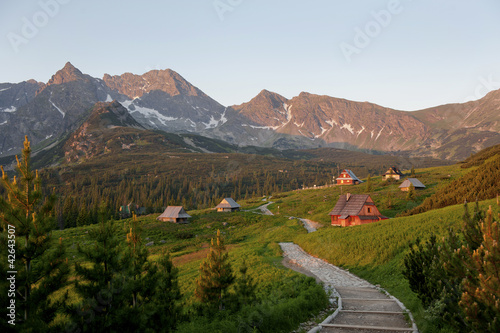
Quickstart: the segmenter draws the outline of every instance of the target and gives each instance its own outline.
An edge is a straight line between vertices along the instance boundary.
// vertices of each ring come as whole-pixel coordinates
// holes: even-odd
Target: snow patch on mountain
[[[10,89],[12,87],[7,87],[9,88],[0,89],[0,92],[3,91]]]
[[[342,129],[346,129],[352,134],[354,134],[354,130],[352,126],[349,124],[346,123],[344,124],[339,128]]]
[[[219,121],[221,126],[222,125],[224,124],[229,120],[226,117],[226,113],[227,107],[225,107],[223,114],[222,113],[221,117]]]
[[[375,141],[378,139],[385,127],[386,126],[382,127],[382,128],[379,132],[376,138],[375,137]]]
[[[5,108],[2,110],[0,111],[3,112],[8,112],[10,113],[18,111],[16,110],[18,109],[14,106],[9,107],[11,108]]]
[[[286,116],[287,122],[282,124],[280,127],[284,127],[288,124],[289,124],[292,119],[292,112],[291,114],[292,105],[288,105],[285,103],[283,103],[283,106],[286,112]]]
[[[7,124],[8,121],[3,121],[5,122],[0,123],[0,126],[6,124]]]
[[[217,127],[219,123],[219,120],[216,120],[211,114],[210,119],[211,120],[207,123],[203,123],[201,124],[205,125],[205,129],[208,129]]]
[[[334,125],[338,126],[338,124],[335,120],[331,119],[333,120],[326,120],[325,122],[331,126],[332,127],[334,127]]]
[[[314,138],[317,138],[322,136],[322,135],[328,130],[322,127],[320,127],[321,129],[321,133],[317,135],[314,136]]]
[[[188,122],[190,126],[194,128],[196,128],[196,123],[194,122],[190,119],[184,119],[184,120],[187,124]]]
[[[362,125],[362,129],[358,131],[357,132],[357,137],[359,137],[359,136],[365,129],[364,125],[363,127]]]
[[[275,130],[282,126],[257,126],[246,124],[241,124],[242,127],[250,127],[254,129],[258,129]]]
[[[107,97],[105,101],[106,102],[112,102],[113,101],[112,97],[108,94],[107,93]]]
[[[51,101],[51,97],[50,96],[49,101],[62,115],[64,119],[65,116],[65,112],[63,111],[58,107]],[[52,93],[51,94],[52,96]]]
[[[158,111],[154,109],[139,106],[135,104],[133,100],[126,100],[120,103],[132,114],[136,112],[141,114],[145,117],[151,122],[151,119],[156,119],[162,123],[164,126],[168,122],[178,120],[178,118],[165,116],[163,115]],[[133,109],[131,106],[133,103]]]

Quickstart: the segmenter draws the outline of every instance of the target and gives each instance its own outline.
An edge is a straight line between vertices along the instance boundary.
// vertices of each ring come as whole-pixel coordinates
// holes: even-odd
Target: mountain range
[[[69,147],[82,149],[75,138],[90,138],[97,127],[103,129],[123,126],[143,130],[151,130],[175,133],[192,133],[240,146],[268,147],[281,149],[331,147],[375,153],[401,154],[407,156],[428,156],[443,159],[458,160],[484,148],[500,143],[500,90],[492,91],[480,100],[461,104],[449,104],[412,112],[400,111],[365,102],[358,102],[303,92],[290,99],[264,89],[251,100],[239,105],[223,106],[172,70],[153,70],[141,75],[127,73],[116,76],[105,74],[101,80],[85,74],[68,62],[61,70],[57,71],[47,83],[30,80],[19,83],[0,83],[0,156],[12,155],[20,151],[25,134],[39,150],[56,145],[64,141],[69,160],[80,155],[76,152],[68,152]],[[94,128],[81,128],[91,117]]]

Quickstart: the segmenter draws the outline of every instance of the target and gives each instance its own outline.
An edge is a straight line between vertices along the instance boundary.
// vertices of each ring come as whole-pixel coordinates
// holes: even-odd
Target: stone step
[[[406,312],[400,311],[365,311],[347,310],[340,310],[340,312],[351,313],[358,313],[363,314],[361,313],[372,314],[403,314]]]
[[[367,311],[397,312],[401,312],[401,308],[396,301],[389,299],[348,299],[342,298],[342,310]]]
[[[401,327],[381,327],[373,326],[353,325],[331,324],[321,324],[322,328],[324,328],[327,330],[321,330],[321,332],[341,332],[340,330],[336,330],[334,331],[330,329],[348,329],[342,332],[349,332],[349,330],[366,330],[374,333],[383,332],[414,332],[413,328]]]
[[[384,313],[379,311],[369,312],[344,311],[340,311],[338,315],[334,319],[331,323],[337,325],[354,325],[374,327],[383,327],[396,328],[407,327],[408,325],[403,314],[395,312],[390,312]]]
[[[374,299],[389,299],[388,296],[374,288],[336,288],[338,293],[344,298],[353,298]]]

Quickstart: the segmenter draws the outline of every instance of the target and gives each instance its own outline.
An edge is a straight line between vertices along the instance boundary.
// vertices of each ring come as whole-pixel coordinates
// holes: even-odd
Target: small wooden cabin
[[[427,187],[422,183],[422,182],[415,178],[408,178],[398,187],[402,190],[400,191],[409,191],[410,185],[411,184],[413,184],[414,188],[417,189],[423,189]]]
[[[237,203],[231,198],[226,198],[222,200],[220,204],[215,207],[218,213],[219,212],[230,212],[239,211],[241,207],[238,203]]]
[[[157,220],[165,222],[182,223],[188,223],[188,220],[191,216],[186,213],[182,206],[168,206],[164,212],[159,216],[158,215]]]
[[[336,180],[337,181],[337,185],[354,185],[364,182],[357,178],[356,176],[352,171],[348,169],[344,169],[340,175]]]
[[[403,174],[397,167],[393,166],[382,175],[383,180],[388,180],[386,179],[392,178],[398,180],[399,180],[404,176]]]
[[[366,224],[382,220],[389,219],[380,213],[369,195],[353,195],[349,193],[345,195],[341,195],[334,208],[329,214],[331,217],[331,224],[334,225],[343,227]]]

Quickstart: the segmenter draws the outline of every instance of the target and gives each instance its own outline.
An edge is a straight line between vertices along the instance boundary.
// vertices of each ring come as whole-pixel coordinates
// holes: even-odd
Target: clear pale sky
[[[68,61],[85,73],[100,78],[106,73],[116,76],[125,72],[141,74],[152,69],[170,68],[225,106],[247,102],[263,88],[290,98],[303,91],[360,101],[368,101],[400,110],[414,110],[443,104],[481,98],[489,90],[500,89],[500,0],[361,0],[357,1],[337,0],[182,0],[172,1],[24,0],[2,0],[0,4],[0,82],[20,82],[31,78],[45,82]]]

